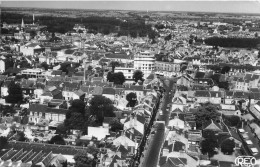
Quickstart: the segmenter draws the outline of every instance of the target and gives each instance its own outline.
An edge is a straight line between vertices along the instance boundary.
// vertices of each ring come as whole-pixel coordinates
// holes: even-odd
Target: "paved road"
[[[175,87],[174,82],[171,78],[169,81],[168,79],[169,83],[168,84],[166,80],[164,83],[166,85],[164,86],[166,89],[166,96],[163,104],[161,110],[162,108],[162,111],[163,115],[159,116],[159,120],[161,121],[165,121],[166,128],[169,122],[169,119],[170,111],[165,110],[167,109],[167,105],[171,103],[172,99],[173,96],[175,92]]]
[[[155,131],[155,134],[151,136],[151,138],[148,145],[148,149],[144,152],[144,157],[143,162],[138,166],[141,167],[157,167],[157,165],[161,147],[164,141],[165,126],[167,126],[169,122],[169,111],[166,111],[167,105],[167,104],[171,103],[171,99],[174,92],[173,88],[174,88],[173,80],[165,80],[164,83],[164,88],[166,89],[165,98],[162,103],[163,103],[161,108],[163,113],[160,117],[159,115],[159,120],[160,122],[157,122],[155,126],[152,128],[151,132]],[[159,123],[162,121],[165,121],[165,125],[164,123]],[[171,95],[170,93],[171,91]]]
[[[155,134],[152,134],[150,141],[148,145],[148,148],[144,153],[145,156],[143,161],[140,165],[139,167],[157,167],[158,160],[161,147],[163,143],[164,139],[165,127],[164,122],[156,122],[152,131],[155,131]]]

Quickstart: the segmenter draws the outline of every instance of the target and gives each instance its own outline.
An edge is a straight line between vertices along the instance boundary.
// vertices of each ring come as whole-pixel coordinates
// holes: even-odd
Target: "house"
[[[78,82],[63,82],[62,84],[63,90],[62,88],[62,93],[63,99],[68,100],[66,101],[73,100],[73,96],[76,97],[76,96],[74,92],[78,90],[80,87],[80,83]],[[79,93],[82,94],[81,97],[82,95],[83,97],[83,92]]]
[[[113,102],[115,99],[115,89],[114,88],[104,87],[103,89],[102,96],[106,96],[104,97],[108,98]]]
[[[206,90],[197,90],[197,92],[196,90],[194,95],[195,97],[197,102],[200,103],[205,103],[210,101],[210,96],[211,98],[210,92]]]
[[[234,115],[241,116],[241,112],[236,106],[231,104],[232,105],[224,104],[220,104],[220,112],[225,115]]]
[[[2,59],[0,59],[0,73],[4,73],[5,71],[5,61]]]
[[[28,43],[20,47],[20,52],[27,56],[31,55],[31,56],[35,54],[35,50],[37,49],[41,49],[43,47],[39,44],[37,43]]]
[[[194,158],[185,152],[183,151],[176,152],[178,151],[169,152],[169,150],[165,150],[165,152],[163,152],[163,154],[161,158],[164,160],[160,161],[161,167],[182,166],[193,167],[197,167],[197,165],[199,161],[197,158]],[[162,158],[164,157],[166,157],[166,158]]]
[[[179,109],[180,109],[182,113],[184,110],[184,106],[188,105],[187,104],[187,100],[183,94],[179,95],[179,93],[177,96],[173,97],[172,102],[171,111],[173,111],[178,108]]]
[[[41,104],[31,104],[29,107],[28,111],[29,113],[29,122],[34,122],[32,123],[36,124],[38,123],[40,119],[44,118],[47,107],[46,103],[45,105]]]
[[[34,122],[35,124],[39,123],[40,120],[43,119],[50,121],[63,122],[65,120],[66,114],[68,110],[67,109],[59,108],[54,108],[50,107],[46,104],[31,104],[29,107],[28,112],[30,113],[29,116],[29,120],[30,122]]]
[[[121,131],[121,135],[113,140],[113,145],[117,146],[122,145],[128,150],[135,150],[136,144],[136,143],[126,136],[124,131]]]
[[[80,89],[78,90],[73,92],[74,94],[73,93],[72,98],[73,100],[78,99],[84,100],[85,96],[85,92],[84,92]]]
[[[174,119],[169,120],[168,127],[182,129],[182,131],[185,127],[185,124],[183,120],[179,119],[179,117],[177,116],[175,116]]]
[[[194,80],[190,75],[186,74],[187,75],[183,75],[179,77],[178,78],[178,79],[176,83],[177,85],[181,85],[187,87],[191,87],[192,84],[193,86]]]
[[[84,91],[85,97],[84,99],[86,100],[91,99],[93,91],[95,87],[91,86],[82,86],[80,89],[83,93]]]
[[[146,121],[145,117],[143,116],[145,115],[137,114],[133,114],[131,115],[125,120],[124,125],[124,129],[128,129],[132,128],[136,129],[139,133],[144,134],[145,127]]]
[[[132,93],[130,92],[136,93],[137,97],[138,102],[139,101],[145,96],[144,91],[144,87],[142,85],[138,86],[140,85],[135,86],[137,85],[132,85],[128,84],[130,85],[126,85],[124,92],[125,92],[124,94],[125,96],[130,93]]]
[[[1,96],[4,97],[9,95],[8,91],[8,87],[11,83],[13,81],[7,80],[1,85]]]
[[[234,92],[232,91],[226,91],[225,94],[224,99],[224,103],[227,104],[235,104],[234,97],[233,99],[234,95]]]
[[[34,88],[35,81],[31,80],[23,79],[21,83],[20,81],[20,85],[24,95],[28,95],[32,96],[34,94],[35,86]]]
[[[219,91],[209,91],[210,95],[209,101],[211,102],[209,103],[216,104],[221,104],[222,98],[221,92]]]

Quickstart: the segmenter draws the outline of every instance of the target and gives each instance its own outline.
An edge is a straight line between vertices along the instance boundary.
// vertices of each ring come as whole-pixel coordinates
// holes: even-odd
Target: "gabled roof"
[[[125,89],[126,90],[140,91],[143,91],[144,90],[143,86],[129,85],[130,86],[126,86]]]
[[[47,105],[39,104],[31,104],[29,107],[28,111],[31,112],[31,111],[34,112],[45,112],[47,108]]]
[[[186,166],[187,164],[187,159],[185,158],[173,157],[169,157],[166,163],[161,166],[162,167],[178,167],[182,165],[182,166]]]
[[[114,88],[104,87],[103,90],[102,94],[115,95],[115,89]]]
[[[218,131],[222,131],[221,127],[217,124],[219,123],[217,123],[212,120],[211,120],[210,124],[206,126],[203,130],[209,130]]]
[[[209,91],[205,90],[197,90],[196,92],[195,90],[195,95],[193,96],[198,97],[210,97],[210,95]]]
[[[135,145],[136,145],[134,141],[130,140],[129,138],[124,135],[122,135],[120,136],[114,140],[113,139],[113,144],[116,145],[126,145],[126,143],[128,147],[131,146],[131,147],[135,147]]]

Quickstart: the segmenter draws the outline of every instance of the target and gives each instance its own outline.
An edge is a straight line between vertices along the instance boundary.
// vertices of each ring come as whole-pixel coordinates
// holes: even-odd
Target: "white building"
[[[30,79],[31,77],[34,78],[44,78],[44,73],[43,75],[44,70],[42,69],[24,69],[26,70],[22,70],[21,73],[22,74],[27,75]]]
[[[34,43],[29,43],[20,47],[20,52],[22,52],[24,56],[25,54],[26,56],[29,55],[34,55],[34,50],[36,49],[40,49],[41,48],[40,44]]]
[[[115,73],[122,72],[124,75],[126,79],[134,79],[132,78],[135,70],[135,68],[129,67],[131,68],[123,67],[116,67],[115,69]]]
[[[135,55],[134,60],[134,69],[137,70],[141,70],[143,72],[144,76],[144,78],[148,77],[154,69],[155,67],[155,60],[154,55],[149,52],[150,51],[145,51],[143,52],[139,52]]]
[[[0,62],[0,72],[3,72],[1,73],[5,72],[5,61],[1,59]]]

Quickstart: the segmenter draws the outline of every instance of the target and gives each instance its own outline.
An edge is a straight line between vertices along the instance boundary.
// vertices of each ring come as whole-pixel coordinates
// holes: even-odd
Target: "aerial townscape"
[[[0,64],[0,167],[236,167],[246,165],[246,161],[237,157],[249,157],[247,167],[260,167],[260,14],[157,11],[65,9],[1,7]]]

